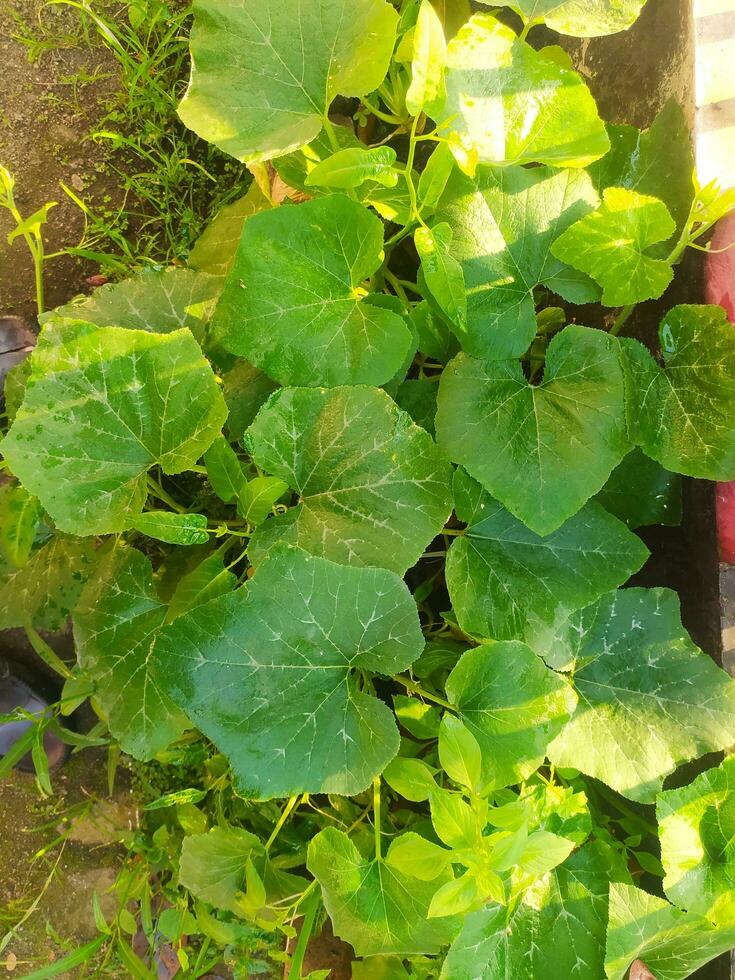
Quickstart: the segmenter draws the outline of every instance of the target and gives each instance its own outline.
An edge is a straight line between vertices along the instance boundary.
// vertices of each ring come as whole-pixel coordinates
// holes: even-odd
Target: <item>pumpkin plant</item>
[[[666,589],[624,588],[649,555],[636,529],[681,519],[681,477],[735,479],[735,335],[720,307],[668,304],[665,295],[682,258],[735,203],[735,195],[697,182],[682,110],[668,104],[647,131],[603,122],[585,80],[541,26],[578,38],[625,31],[641,11],[639,0],[516,0],[506,6],[462,0],[198,0],[191,38],[192,78],[179,115],[198,134],[249,166],[255,178],[246,196],[217,215],[182,267],[149,271],[44,314],[37,349],[8,379],[3,457],[11,479],[1,490],[3,573],[0,626],[25,626],[41,655],[53,657],[38,631],[58,629],[71,614],[78,660],[66,673],[61,714],[88,697],[113,745],[140,763],[193,764],[197,783],[165,791],[148,809],[155,829],[145,861],[126,871],[120,917],[107,930],[128,959],[129,899],[137,900],[152,956],[161,933],[151,914],[152,868],[185,933],[228,953],[243,971],[242,944],[259,929],[300,976],[308,938],[324,919],[354,951],[353,977],[619,980],[639,960],[660,980],[680,980],[735,943],[735,770],[723,755],[735,742],[735,682],[694,645],[681,624],[677,595]],[[648,347],[627,335],[637,305],[662,298],[658,336]],[[685,779],[676,769],[707,756]]]

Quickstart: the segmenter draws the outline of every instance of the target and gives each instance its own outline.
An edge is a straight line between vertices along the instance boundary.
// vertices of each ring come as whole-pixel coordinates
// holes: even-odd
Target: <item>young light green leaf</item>
[[[211,325],[230,350],[245,357],[280,383],[302,385],[383,384],[397,372],[412,339],[402,316],[364,301],[363,283],[382,263],[383,225],[370,211],[343,195],[330,195],[290,208],[277,208],[252,216],[245,224],[241,241]]]
[[[358,188],[368,180],[377,182],[387,187],[393,187],[397,184],[398,176],[394,168],[397,153],[391,147],[383,146],[371,148],[349,148],[340,150],[317,164],[307,175],[304,181],[306,187],[326,187],[336,189]]]
[[[386,862],[395,868],[406,877],[413,877],[425,881],[433,881],[443,873],[450,865],[452,852],[412,832],[408,832],[395,839],[392,844]]]
[[[52,631],[61,629],[76,605],[87,580],[95,573],[96,553],[93,541],[67,538],[55,535],[50,541],[33,553],[26,564],[0,582],[0,630],[24,626],[28,621],[37,629]]]
[[[667,980],[685,980],[699,968],[721,953],[728,952],[735,944],[735,925],[716,926],[697,914],[682,912],[661,899],[630,885],[613,883],[610,887],[609,919],[605,960],[605,975],[608,980],[623,980],[632,962],[640,958],[655,976]]]
[[[225,503],[229,503],[236,499],[242,491],[247,482],[240,461],[226,439],[220,435],[214,441],[204,455],[204,461],[210,483],[215,492]]]
[[[219,597],[180,617],[160,632],[153,653],[157,681],[228,758],[240,793],[262,799],[302,792],[330,792],[348,795],[362,792],[395,755],[400,741],[392,713],[383,703],[360,689],[354,671],[364,669],[387,674],[406,669],[424,646],[416,609],[409,591],[395,574],[379,569],[341,566],[280,543],[260,566],[247,589]]]
[[[456,782],[474,792],[479,789],[481,780],[482,759],[480,746],[472,732],[456,717],[446,714],[441,723],[438,747],[440,763],[445,772]]]
[[[187,719],[169,698],[150,670],[150,651],[157,631],[163,624],[167,609],[155,590],[151,562],[140,552],[122,543],[107,548],[94,577],[89,582],[73,614],[74,634],[80,666],[95,681],[97,698],[105,714],[111,731],[125,752],[138,759],[149,760],[182,733],[187,726]]]
[[[340,0],[325,7],[302,8],[300,0],[265,0],[256,6],[244,7],[233,0],[201,0],[197,7],[194,26],[191,33],[192,80],[178,111],[183,122],[200,136],[240,160],[267,160],[305,145],[319,134],[331,102],[337,95],[360,96],[375,90],[384,78],[394,46],[398,16],[387,0]]]
[[[467,292],[467,330],[457,333],[465,350],[474,356],[498,358],[520,356],[527,350],[537,331],[534,290],[541,285],[574,303],[586,303],[599,299],[599,288],[592,280],[552,255],[551,246],[562,232],[599,205],[598,198],[589,176],[582,170],[512,167],[497,168],[481,167],[472,179],[455,169],[437,206],[436,220],[448,223],[453,232],[449,252],[462,266]]]
[[[142,513],[130,521],[130,528],[149,537],[168,543],[189,546],[206,543],[209,539],[207,528],[207,517],[203,514],[182,514],[159,510],[153,510]]]
[[[244,520],[253,526],[259,526],[270,514],[274,505],[284,494],[288,489],[288,484],[276,477],[256,477],[245,484],[240,491],[238,501],[238,510]]]
[[[8,483],[0,487],[0,551],[6,560],[16,569],[22,568],[28,560],[35,539],[36,529],[42,513],[39,501],[28,493],[20,484]]]
[[[468,872],[457,879],[447,882],[438,889],[432,898],[427,915],[429,919],[463,914],[475,906],[482,897],[476,877]]]
[[[558,628],[554,644],[544,654],[548,662],[565,670],[575,663],[574,686],[580,698],[576,712],[549,748],[549,757],[556,766],[573,767],[602,781],[623,795],[640,802],[652,803],[666,775],[682,762],[729,747],[735,740],[735,682],[694,645],[680,623],[678,596],[667,589],[632,589],[609,594],[570,618]]]
[[[649,456],[670,470],[703,479],[728,480],[735,478],[735,386],[732,381],[735,374],[735,334],[724,310],[717,306],[682,305],[674,308],[663,319],[659,331],[663,365],[659,366],[643,346],[627,338],[622,343],[627,384],[627,402],[628,424],[632,439]]]
[[[583,847],[552,872],[540,879],[523,900],[513,908],[491,905],[466,917],[459,935],[452,944],[441,973],[442,980],[534,980],[543,976],[563,980],[576,975],[602,978],[607,921],[608,889],[612,870],[605,846],[594,842]]]
[[[157,333],[170,333],[184,327],[190,330],[199,342],[203,342],[207,325],[212,315],[221,287],[218,280],[202,272],[179,268],[171,268],[159,272],[147,271],[118,283],[103,285],[87,297],[82,297],[54,310],[41,315],[39,320],[42,324],[59,317],[85,321],[99,327],[120,327]]]
[[[518,869],[519,873],[533,877],[538,877],[553,869],[566,860],[576,846],[574,841],[547,831],[540,830],[535,832],[528,837],[518,862]]]
[[[245,195],[231,204],[224,206],[216,215],[197,240],[188,257],[188,262],[191,267],[221,280],[226,276],[232,265],[242,233],[244,222],[253,215],[272,206],[255,180]]]
[[[250,556],[255,564],[278,536],[314,553],[343,563],[383,566],[402,574],[418,559],[451,513],[451,468],[428,434],[410,421],[384,392],[363,387],[346,387],[328,391],[299,388],[276,391],[246,434],[245,444],[257,467],[282,479],[300,495],[301,503],[285,515],[266,522],[251,543]]]
[[[192,334],[185,329],[162,335],[70,321],[52,322],[43,331],[39,344],[31,357],[32,373],[23,404],[2,446],[10,467],[31,494],[35,494],[61,530],[84,535],[122,531],[142,508],[147,495],[146,472],[156,464],[169,474],[181,472],[195,463],[221,429],[227,411],[215,377]]]
[[[433,894],[451,875],[445,870],[435,880],[428,882],[415,877],[406,877],[392,862],[393,843],[384,861],[370,860],[363,857],[345,833],[329,828],[320,832],[309,844],[307,867],[320,884],[325,907],[330,917],[335,934],[351,944],[358,955],[365,956],[390,953],[406,954],[435,954],[450,940],[457,926],[457,920],[450,917],[440,921],[427,921],[427,914]]]
[[[245,889],[246,863],[252,854],[262,850],[262,845],[256,836],[244,830],[232,827],[215,827],[206,833],[186,836],[183,841],[179,866],[179,882],[197,898],[224,910],[235,911],[237,895]]]
[[[559,733],[575,709],[576,699],[574,692],[565,678],[548,669],[530,648],[521,642],[509,641],[476,648],[464,654],[446,682],[447,697],[456,707],[460,717],[478,741],[482,752],[482,781],[486,788],[497,789],[526,780],[543,763],[548,744]]]
[[[432,823],[438,837],[451,848],[463,848],[476,849],[481,838],[483,827],[479,818],[461,796],[438,788],[432,794],[430,800]]]
[[[669,899],[678,906],[691,912],[700,913],[710,920],[724,924],[735,922],[735,756],[730,756],[718,766],[703,773],[687,786],[665,791],[657,797],[656,807],[661,845],[661,858],[665,870],[664,889]]]
[[[438,121],[449,120],[443,128],[445,132],[457,131],[465,152],[476,151],[480,163],[544,163],[558,167],[583,167],[602,156],[610,145],[592,95],[578,74],[532,48],[511,29],[490,15],[480,13],[473,16],[448,45],[445,79],[447,94],[433,114]],[[459,165],[463,157],[453,145]]]
[[[454,168],[454,158],[448,145],[443,142],[436,146],[421,173],[418,186],[418,197],[421,210],[431,211],[436,207],[443,194]]]
[[[549,534],[578,512],[587,500],[602,487],[616,465],[629,449],[625,423],[623,376],[614,339],[600,331],[570,325],[554,337],[548,348],[544,376],[540,385],[529,384],[518,361],[478,361],[461,354],[446,368],[440,384],[436,429],[439,444],[513,514],[539,535]]]
[[[393,702],[395,714],[401,726],[411,733],[415,738],[422,740],[434,739],[438,737],[440,718],[440,711],[436,706],[432,706],[414,697],[409,697],[401,695],[393,695]]]
[[[461,265],[448,251],[453,231],[445,222],[430,229],[425,226],[418,227],[414,235],[415,245],[421,261],[421,269],[426,283],[437,305],[455,326],[460,335],[467,329],[467,300],[464,275]]]
[[[431,768],[424,762],[419,759],[396,757],[388,764],[383,773],[383,777],[391,788],[406,799],[415,802],[420,802],[428,799],[437,787]]]
[[[583,38],[611,35],[627,29],[636,21],[646,0],[510,0],[501,4],[516,11],[527,24],[546,24],[549,28],[562,34]],[[496,6],[495,0],[478,0],[489,6]]]
[[[454,480],[455,511],[459,519],[470,523],[466,533],[454,540],[447,555],[446,580],[453,608],[462,629],[469,634],[500,640],[525,638],[528,623],[553,620],[555,610],[562,605],[567,609],[580,608],[624,582],[644,564],[649,552],[640,540],[592,500],[581,511],[548,536],[542,538],[517,520],[462,470],[457,469]]]
[[[550,248],[554,256],[595,279],[603,287],[602,304],[613,307],[634,304],[661,296],[673,278],[672,265],[666,260],[653,257],[650,253],[651,246],[669,239],[675,232],[676,226],[665,204],[659,200],[624,188],[610,187],[603,191],[603,203],[598,210],[585,216],[563,232]]]
[[[443,24],[438,13],[428,0],[422,0],[419,10],[413,37],[413,54],[411,68],[411,82],[406,93],[405,102],[408,112],[414,117],[425,111],[432,116],[432,107],[445,96],[444,83],[444,69],[446,58],[446,43]]]
[[[651,525],[678,526],[682,519],[682,481],[679,475],[670,472],[644,454],[638,447],[627,454],[613,472],[604,487],[597,495],[596,499],[605,509],[632,529]]]

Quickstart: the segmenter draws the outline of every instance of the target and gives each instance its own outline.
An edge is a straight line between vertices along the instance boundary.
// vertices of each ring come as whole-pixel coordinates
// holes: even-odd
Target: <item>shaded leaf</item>
[[[636,448],[627,454],[613,472],[605,485],[596,498],[605,509],[633,529],[651,525],[678,526],[682,519],[682,481],[680,476],[670,472]]]
[[[527,382],[520,363],[514,360],[480,361],[461,354],[448,365],[440,383],[436,429],[439,444],[512,513],[538,534],[549,534],[580,510],[586,501],[603,486],[613,469],[629,449],[625,426],[623,377],[614,340],[600,331],[570,325],[554,337],[548,348],[544,378],[537,386]]]
[[[123,544],[118,544],[108,548],[94,578],[90,580],[73,615],[74,633],[80,666],[95,681],[97,698],[107,719],[111,731],[125,752],[138,759],[148,760],[181,734],[187,726],[186,718],[169,697],[150,669],[151,648],[157,632],[163,624],[167,607],[158,597],[149,560],[140,552]]]
[[[95,573],[96,557],[94,542],[57,536],[33,553],[23,568],[12,573],[0,581],[0,629],[19,627],[29,622],[37,629],[53,631],[61,629],[76,605],[88,578]]]
[[[641,541],[594,501],[590,501],[581,511],[548,536],[542,537],[530,530],[507,511],[460,468],[454,478],[455,509],[458,518],[470,524],[465,534],[451,543],[446,564],[447,587],[459,623],[464,632],[499,640],[524,638],[529,622],[552,621],[556,607],[580,608],[624,582],[644,564],[649,552]]]
[[[511,0],[507,3],[502,3],[521,15],[526,23],[536,24],[543,23],[553,30],[566,35],[585,38],[611,35],[627,29],[636,21],[646,0]],[[478,0],[489,6],[495,6],[495,0]]]
[[[251,542],[250,558],[255,563],[279,535],[318,555],[349,564],[377,565],[402,573],[416,561],[444,524],[451,510],[451,468],[426,432],[414,425],[384,392],[361,387],[330,390],[285,389],[274,394],[246,434],[245,444],[257,466],[285,481],[301,497],[301,503],[283,516],[269,520]]]
[[[415,606],[405,585],[391,572],[337,565],[281,544],[263,562],[247,588],[219,597],[185,614],[161,631],[153,653],[157,681],[228,758],[241,795],[268,798],[306,791],[354,794],[362,791],[396,754],[400,738],[391,711],[381,702],[359,689],[356,672],[364,669],[386,674],[405,669],[417,656],[423,644]]]
[[[189,255],[188,262],[191,267],[212,276],[223,279],[231,268],[240,239],[245,221],[254,214],[272,206],[254,180],[245,195],[231,204],[224,206],[207,226],[196,242]]]
[[[262,845],[256,836],[238,827],[213,827],[208,833],[188,835],[183,840],[179,865],[179,883],[197,898],[221,909],[237,911],[236,898],[245,889],[246,863],[252,854],[262,851]]]

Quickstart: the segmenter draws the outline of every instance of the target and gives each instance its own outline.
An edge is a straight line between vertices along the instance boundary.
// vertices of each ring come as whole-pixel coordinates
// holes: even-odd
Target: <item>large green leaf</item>
[[[301,498],[300,504],[282,517],[267,522],[252,543],[251,557],[255,560],[279,535],[317,555],[348,564],[382,566],[401,573],[414,563],[444,524],[451,511],[451,468],[427,433],[412,422],[383,391],[363,387],[328,390],[285,389],[274,394],[246,434],[245,445],[258,467],[284,480]]]
[[[196,242],[188,258],[189,265],[193,268],[221,280],[227,275],[232,265],[239,243],[245,221],[252,215],[272,207],[255,180],[245,195],[232,203],[223,207],[212,220]]]
[[[363,300],[362,282],[376,271],[382,262],[383,228],[380,219],[344,195],[334,195],[291,207],[280,207],[251,217],[245,225],[240,245],[214,317],[213,328],[230,350],[245,357],[281,384],[329,385],[386,382],[397,372],[409,347],[411,335],[402,316]]]
[[[659,524],[667,526],[678,526],[682,519],[682,480],[680,476],[664,469],[660,464],[646,456],[638,447],[627,454],[613,472],[605,485],[596,498],[606,510],[634,529],[640,527]]]
[[[566,35],[585,38],[611,35],[627,29],[636,21],[646,0],[509,0],[501,4],[514,10],[522,17],[526,24],[534,25],[543,23],[553,30]],[[495,0],[479,0],[489,6],[496,6]]]
[[[325,907],[330,917],[335,934],[352,945],[358,955],[369,956],[388,953],[413,954],[435,954],[453,938],[458,926],[458,919],[453,916],[427,920],[430,902],[437,889],[451,878],[451,873],[441,870],[433,881],[425,881],[403,874],[390,861],[390,848],[386,861],[364,858],[346,834],[333,828],[327,828],[319,833],[309,844],[307,867],[320,884]]]
[[[465,152],[476,152],[480,163],[544,163],[559,167],[583,167],[606,153],[609,141],[592,95],[578,74],[543,52],[539,52],[517,37],[513,30],[488,14],[475,14],[449,43],[447,53],[446,96],[434,113],[438,123],[448,119],[443,131],[459,133]]]
[[[657,980],[685,980],[699,968],[718,955],[729,951],[735,944],[735,925],[717,927],[699,915],[681,912],[661,899],[628,884],[612,884],[610,888],[608,933],[605,961],[605,974],[608,980],[623,980],[632,962],[641,958]]]
[[[483,758],[482,774],[483,784],[493,788],[500,788],[520,782],[532,774],[543,762],[548,744],[559,732],[575,708],[576,698],[570,685],[564,677],[547,668],[541,659],[524,643],[511,641],[484,645],[465,652],[445,683],[447,696],[480,744]]]
[[[198,134],[240,160],[267,160],[308,143],[318,135],[335,95],[361,96],[377,88],[385,76],[395,40],[397,12],[386,0],[333,0],[316,3],[299,0],[264,0],[245,4],[236,0],[197,0],[191,37],[192,75],[188,90],[178,109],[181,119]]]
[[[575,977],[596,980],[603,975],[609,882],[612,868],[609,853],[603,844],[590,843],[571,855],[564,863],[540,878],[513,911],[495,904],[466,917],[461,931],[449,950],[441,975],[444,980],[511,980],[568,980]]]
[[[565,670],[576,663],[573,682],[579,698],[576,712],[549,748],[549,758],[559,767],[573,767],[604,782],[628,798],[651,804],[662,787],[663,778],[682,762],[728,747],[735,742],[735,682],[694,645],[680,623],[678,597],[667,589],[648,590],[635,588],[607,595],[561,624],[551,644],[541,652],[549,664]]]
[[[331,792],[349,795],[363,791],[397,752],[400,740],[391,710],[360,687],[359,673],[365,670],[388,674],[408,668],[424,646],[415,605],[405,585],[393,573],[380,569],[348,568],[280,543],[260,566],[248,587],[218,598],[180,617],[161,632],[153,649],[157,681],[229,759],[240,793],[264,799],[301,792]]]
[[[588,277],[551,255],[551,246],[563,231],[599,205],[591,179],[584,171],[513,167],[501,168],[480,167],[473,179],[454,169],[437,209],[436,219],[450,224],[453,234],[449,250],[462,265],[467,291],[467,330],[455,329],[465,351],[476,356],[498,358],[520,356],[527,350],[537,331],[534,291],[540,284],[574,303],[591,302],[599,298],[599,289]]]
[[[96,696],[105,714],[111,731],[125,752],[138,759],[147,760],[163,749],[187,728],[187,718],[169,698],[150,669],[151,648],[157,632],[163,624],[168,610],[156,592],[150,561],[140,552],[121,543],[109,548],[94,576],[89,582],[73,615],[74,633],[80,665],[95,682]]]
[[[247,860],[255,854],[262,853],[263,846],[256,836],[240,828],[217,826],[205,833],[188,835],[183,840],[179,865],[179,883],[197,898],[219,908],[235,912],[237,895],[245,890],[245,869]]]
[[[735,334],[721,306],[676,306],[662,321],[659,331],[663,366],[658,365],[643,346],[629,339],[623,341],[628,388],[627,409],[631,438],[640,445],[644,452],[670,470],[703,479],[729,480],[735,477]]]
[[[634,304],[661,296],[673,278],[673,271],[669,262],[652,254],[651,247],[670,238],[676,230],[676,224],[662,200],[622,188],[610,187],[603,191],[603,202],[598,210],[582,218],[563,232],[550,248],[554,256],[595,279],[603,287],[602,303],[611,307]]]
[[[155,464],[168,473],[179,473],[194,464],[218,434],[226,416],[226,408],[215,377],[190,331],[183,329],[163,335],[111,327],[97,328],[81,321],[52,321],[45,329],[31,358],[32,370],[24,401],[1,449],[11,468],[30,492],[36,495],[61,530],[84,535],[122,531],[141,509],[146,497],[146,473]]]
[[[688,217],[694,194],[692,176],[695,165],[690,125],[683,110],[675,100],[671,99],[658,114],[648,130],[641,131],[631,126],[609,124],[607,128],[612,147],[605,156],[590,166],[589,172],[600,195],[609,186],[619,187],[660,198],[664,202],[680,230]]]
[[[44,323],[55,317],[64,317],[88,322],[100,327],[113,326],[159,333],[169,333],[184,327],[188,328],[201,343],[204,338],[206,326],[213,312],[221,287],[220,280],[201,272],[178,267],[158,272],[148,271],[121,282],[105,285],[95,290],[91,296],[72,302],[40,316],[40,322]]]
[[[664,889],[670,900],[681,907],[722,923],[735,923],[735,756],[730,756],[720,765],[701,774],[688,786],[663,792],[656,799],[663,866],[665,870]]]
[[[35,628],[54,631],[62,628],[78,601],[87,580],[95,572],[96,558],[94,543],[89,540],[70,539],[62,536],[56,536],[31,555],[27,563],[19,570],[0,580],[0,630],[32,624]]]
[[[552,620],[557,607],[580,608],[624,582],[644,564],[649,552],[639,539],[594,501],[590,501],[582,510],[547,537],[537,535],[514,517],[461,469],[456,472],[454,482],[455,511],[458,518],[470,525],[464,535],[455,539],[447,555],[446,578],[452,605],[460,626],[465,632],[497,640],[523,639],[529,622]]]
[[[603,332],[578,326],[569,326],[555,336],[548,348],[543,382],[534,386],[525,377],[521,364],[517,360],[479,361],[460,353],[447,367],[440,383],[436,428],[439,444],[513,514],[539,534],[549,534],[580,510],[584,503],[603,486],[614,467],[629,449],[624,416],[624,383],[615,341]]]

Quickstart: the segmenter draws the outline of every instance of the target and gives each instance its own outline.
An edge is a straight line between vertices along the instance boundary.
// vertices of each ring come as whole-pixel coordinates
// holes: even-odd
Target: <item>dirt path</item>
[[[62,181],[82,196],[99,200],[112,190],[104,173],[104,149],[85,139],[90,127],[100,115],[100,107],[116,88],[115,61],[104,48],[81,43],[78,12],[61,7],[45,7],[42,0],[4,0],[0,5],[0,77],[0,162],[15,176],[17,204],[24,215],[29,215],[48,201],[58,201],[47,226],[47,247],[50,252],[78,243],[83,229],[82,213],[59,186]],[[0,211],[0,314],[34,315],[35,311],[33,266],[23,241],[7,246],[6,237],[13,225],[6,211]],[[94,269],[65,256],[47,264],[46,277],[47,308],[58,305],[83,289],[85,277]],[[65,47],[44,52],[34,64],[29,63],[27,47],[16,38],[22,33],[48,36],[66,38]],[[94,80],[73,84],[73,78]]]

